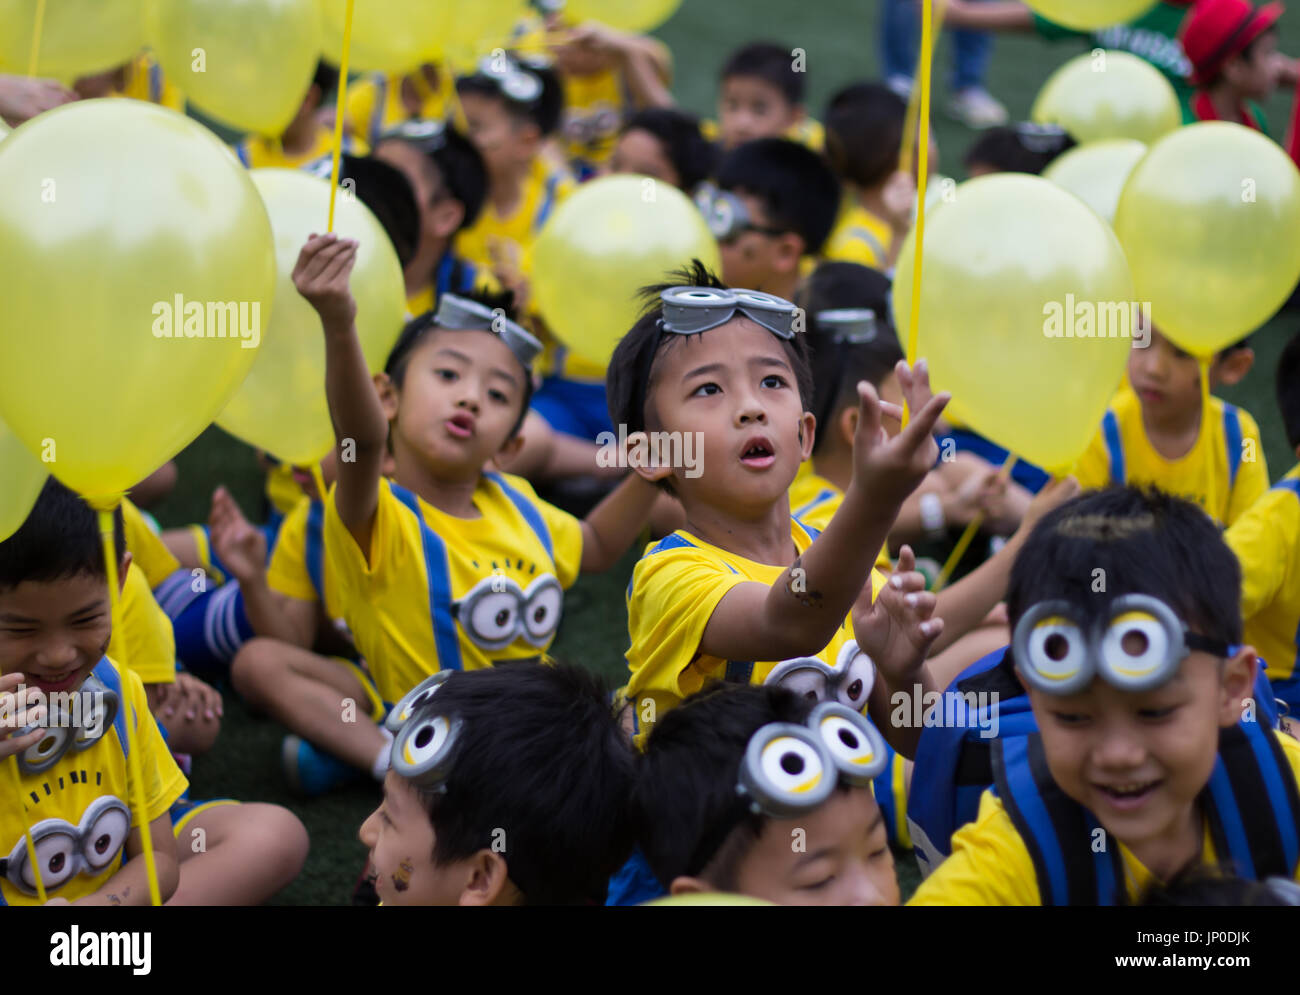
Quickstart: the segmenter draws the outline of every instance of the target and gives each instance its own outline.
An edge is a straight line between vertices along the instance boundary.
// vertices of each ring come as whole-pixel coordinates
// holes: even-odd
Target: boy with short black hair
[[[677,895],[699,892],[734,892],[789,905],[898,905],[899,889],[883,817],[865,778],[843,779],[834,765],[818,747],[822,730],[855,741],[849,755],[861,768],[880,763],[869,754],[882,746],[874,732],[841,712],[821,710],[827,724],[811,719],[814,703],[782,687],[725,684],[707,688],[687,698],[654,727],[641,760],[633,800],[640,850],[665,891]],[[792,728],[797,738],[784,756],[775,739]],[[781,761],[799,768],[799,776],[779,774]],[[803,847],[790,846],[794,833],[802,833]],[[771,780],[762,777],[762,767],[774,775]],[[812,803],[798,803],[801,794]]]
[[[307,856],[307,834],[294,815],[276,806],[187,800],[187,780],[177,767],[148,708],[143,684],[137,674],[104,655],[113,633],[106,569],[96,515],[82,499],[51,477],[24,524],[0,545],[0,671],[16,675],[46,698],[47,712],[40,720],[46,735],[17,755],[22,794],[0,810],[0,904],[36,905],[40,883],[53,904],[147,905],[150,895],[140,833],[150,832],[161,899],[176,904],[256,904],[268,898],[296,876]],[[115,538],[119,578],[125,578],[130,563],[118,515]],[[31,865],[24,830],[32,830],[39,865]],[[134,807],[137,795],[145,800],[143,814]],[[136,762],[144,784],[133,785]],[[139,755],[127,763],[128,744]],[[72,850],[56,843],[73,840]]]
[[[721,160],[716,173],[717,189],[702,188],[699,201],[719,245],[724,279],[728,285],[753,288],[789,300],[794,296],[805,257],[818,255],[832,230],[839,204],[839,184],[823,159],[805,147],[785,139],[767,138],[749,142],[731,151]]]
[[[919,887],[912,904],[977,905],[1123,904],[1134,900],[1154,880],[1168,880],[1191,864],[1232,864],[1251,877],[1296,876],[1300,742],[1269,727],[1251,699],[1258,662],[1253,648],[1242,644],[1239,567],[1214,525],[1195,505],[1159,492],[1116,488],[1083,496],[1049,513],[1032,532],[1013,569],[1008,600],[1015,673],[1026,688],[1038,731],[992,744],[995,790],[983,793],[978,819],[955,834],[951,856]]]
[[[824,143],[824,134],[821,124],[807,116],[805,106],[806,72],[800,71],[798,51],[772,42],[754,42],[737,49],[728,58],[720,74],[717,133],[720,146],[728,150],[755,139],[784,137],[820,152]]]
[[[713,174],[717,160],[717,148],[703,135],[698,117],[680,109],[655,107],[639,111],[629,117],[623,126],[614,145],[609,163],[609,171],[615,173],[636,173],[649,176],[677,187],[688,194]]]
[[[577,666],[522,664],[514,667],[439,675],[401,704],[383,804],[362,825],[359,838],[369,847],[376,889],[384,905],[548,905],[601,904],[610,874],[626,859],[633,840],[626,807],[633,782],[635,756],[608,708],[607,697],[594,678]]]

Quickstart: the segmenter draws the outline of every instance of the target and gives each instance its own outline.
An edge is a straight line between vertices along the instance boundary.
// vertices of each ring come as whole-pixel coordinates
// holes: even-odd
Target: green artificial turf
[[[809,111],[819,117],[828,96],[841,84],[875,76],[879,62],[876,26],[879,4],[870,0],[819,0],[809,5],[780,0],[686,0],[680,12],[657,33],[672,49],[675,62],[675,92],[686,107],[712,117],[717,70],[731,49],[751,40],[767,39],[805,50],[810,92]],[[197,762],[192,780],[195,797],[225,796],[286,804],[304,820],[313,845],[304,874],[277,899],[282,904],[344,904],[365,856],[356,831],[377,800],[377,785],[357,785],[322,799],[306,801],[290,796],[279,766],[279,746],[284,730],[274,723],[251,715],[227,690],[224,727],[215,751]],[[635,558],[634,552],[607,575],[583,577],[566,597],[563,622],[553,655],[588,665],[617,682],[626,672],[621,658],[627,644],[623,594]],[[205,519],[213,487],[225,483],[251,516],[262,511],[261,476],[250,450],[214,427],[177,458],[181,475],[175,492],[154,511],[166,527]],[[1295,312],[1284,312],[1255,336],[1256,367],[1244,383],[1222,395],[1249,410],[1259,422],[1272,477],[1277,478],[1294,463],[1278,417],[1272,391],[1272,370],[1283,344],[1300,323]],[[1079,43],[1048,44],[1032,36],[999,38],[988,84],[1016,118],[1025,118],[1038,88],[1055,67],[1084,49]],[[942,111],[951,59],[946,40],[938,48],[934,119],[943,173],[961,178],[960,161],[974,134],[944,117]],[[1300,51],[1300,17],[1283,18],[1280,48],[1293,55]],[[1288,97],[1279,96],[1267,107],[1273,123],[1287,121]],[[917,873],[910,859],[899,863],[905,895],[915,887]]]

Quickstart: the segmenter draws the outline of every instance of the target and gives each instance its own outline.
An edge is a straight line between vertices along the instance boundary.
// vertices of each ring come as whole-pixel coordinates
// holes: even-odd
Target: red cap
[[[1203,87],[1216,77],[1228,59],[1244,50],[1247,46],[1276,23],[1284,11],[1282,2],[1274,2],[1257,9],[1246,0],[1199,0],[1184,21],[1181,30],[1181,39],[1185,52],[1193,66],[1191,83]]]

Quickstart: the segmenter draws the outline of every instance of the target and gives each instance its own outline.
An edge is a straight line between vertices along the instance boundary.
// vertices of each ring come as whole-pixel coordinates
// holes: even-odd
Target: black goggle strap
[[[440,299],[432,322],[441,328],[490,331],[499,336],[526,369],[531,369],[532,362],[542,350],[541,342],[516,323],[506,317],[501,312],[490,309],[481,303],[445,292]]]

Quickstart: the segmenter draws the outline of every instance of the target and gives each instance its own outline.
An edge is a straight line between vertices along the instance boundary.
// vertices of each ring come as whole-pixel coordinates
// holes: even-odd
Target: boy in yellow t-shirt
[[[1258,499],[1228,529],[1223,537],[1240,561],[1242,573],[1242,611],[1245,621],[1245,639],[1260,652],[1275,696],[1291,705],[1292,715],[1300,711],[1300,684],[1295,671],[1297,636],[1300,632],[1300,465],[1295,466]],[[1290,341],[1280,357],[1276,374],[1276,392],[1289,442],[1300,458],[1300,335]]]
[[[805,107],[806,73],[796,52],[784,46],[769,42],[754,42],[734,51],[724,65],[720,75],[717,122],[706,122],[706,134],[727,150],[759,138],[786,138],[821,153],[824,143],[824,132],[821,124],[807,115]]]
[[[191,803],[184,798],[187,782],[171,757],[149,711],[140,677],[104,654],[114,633],[97,517],[79,497],[51,478],[24,524],[0,548],[0,672],[18,675],[45,699],[46,711],[39,724],[45,735],[18,755],[21,795],[0,808],[0,904],[29,905],[38,903],[38,877],[52,904],[147,905],[150,893],[142,852],[141,832],[151,834],[161,897],[175,904],[255,904],[264,901],[296,876],[307,854],[307,835],[300,822],[286,810],[270,805]],[[128,744],[138,753],[144,811],[137,811],[127,753]],[[115,545],[121,579],[131,565],[119,523]],[[31,830],[40,864],[32,867],[23,830]]]
[[[915,414],[909,427],[891,440],[880,430],[881,413],[899,415],[897,407],[882,405],[870,385],[861,385],[860,420],[855,442],[854,475],[839,510],[820,537],[791,517],[787,491],[815,439],[806,352],[794,329],[797,311],[792,303],[752,291],[729,291],[699,263],[672,284],[647,290],[648,308],[614,352],[609,375],[610,416],[650,449],[648,458],[633,460],[637,474],[670,489],[682,505],[689,525],[648,548],[635,568],[628,592],[630,682],[625,690],[641,735],[686,696],[719,677],[739,683],[762,683],[786,660],[802,659],[857,710],[866,709],[898,751],[909,753],[915,736],[888,723],[888,692],[899,686],[909,695],[930,681],[923,656],[943,627],[905,550],[898,574],[888,583],[870,568],[903,499],[923,477],[938,451],[929,434],[948,398],[931,398],[923,369],[914,374],[901,365],[904,391]]]
[[[1202,411],[1199,363],[1153,327],[1149,327],[1149,343],[1136,339],[1128,360],[1127,384],[1118,391],[1098,432],[1074,472],[1084,489],[1117,484],[1151,485],[1197,504],[1222,527],[1232,525],[1268,488],[1269,479],[1257,424],[1248,412],[1211,396],[1209,413]],[[1244,340],[1217,354],[1209,369],[1210,387],[1238,384],[1250,370],[1255,355]]]
[[[348,280],[357,243],[327,235],[310,239],[294,273],[295,285],[320,314],[326,337],[327,395],[339,441],[353,458],[339,461],[337,481],[326,502],[324,529],[327,562],[336,569],[343,612],[381,702],[393,703],[431,673],[540,659],[553,639],[561,616],[563,593],[581,570],[601,570],[615,563],[637,535],[656,496],[653,487],[631,477],[581,521],[538,499],[524,480],[483,470],[494,457],[515,450],[532,383],[530,365],[541,345],[512,320],[507,297],[444,295],[437,311],[408,323],[381,373],[372,382],[357,344]],[[382,777],[382,750],[391,739],[390,731],[362,721],[372,749],[343,743],[337,693],[330,696],[320,721],[339,732],[318,745],[331,750],[353,749],[344,760]],[[371,693],[354,677],[353,701],[368,701]],[[381,475],[390,445],[394,469],[391,481]]]
[[[297,114],[280,136],[248,135],[235,146],[235,153],[241,163],[248,168],[298,168],[331,153],[333,148],[333,132],[320,119],[319,112],[329,94],[333,92],[338,83],[338,70],[321,59],[307,88]],[[343,139],[343,151],[364,155],[369,148],[364,142],[345,132]]]
[[[1052,512],[1035,528],[1013,570],[1008,601],[1015,667],[1028,692],[1038,732],[993,743],[994,788],[982,795],[978,819],[953,835],[953,851],[910,900],[916,905],[1111,905],[1132,903],[1152,882],[1167,881],[1191,864],[1235,863],[1240,872],[1258,878],[1296,876],[1300,743],[1259,720],[1252,694],[1258,663],[1254,648],[1243,644],[1237,566],[1214,525],[1195,505],[1156,491],[1119,488],[1084,495]],[[1094,579],[1105,573],[1104,590]]]

